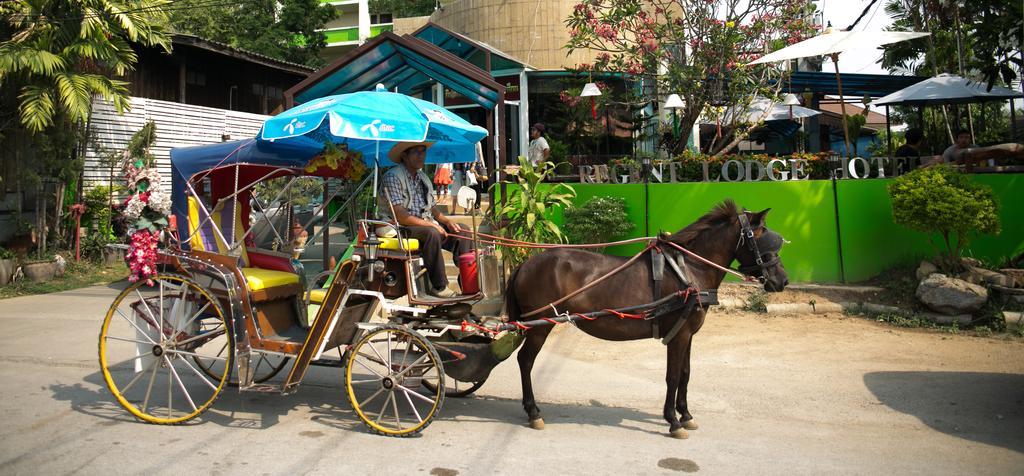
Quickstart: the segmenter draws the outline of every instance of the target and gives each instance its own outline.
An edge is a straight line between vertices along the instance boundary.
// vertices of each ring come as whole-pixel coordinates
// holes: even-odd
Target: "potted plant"
[[[38,258],[30,261],[25,261],[22,265],[22,269],[26,277],[33,282],[43,282],[48,281],[63,274],[66,263],[63,258],[52,253],[46,253]]]
[[[6,248],[0,247],[0,286],[6,285],[10,280],[13,274],[15,267],[15,254]]]

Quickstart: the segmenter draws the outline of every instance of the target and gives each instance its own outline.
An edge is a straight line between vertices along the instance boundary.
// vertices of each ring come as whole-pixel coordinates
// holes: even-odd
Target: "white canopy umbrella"
[[[837,84],[842,112],[843,127],[847,153],[851,150],[848,128],[846,122],[846,116],[845,103],[842,99],[842,86],[838,64],[839,53],[854,49],[872,49],[880,46],[927,36],[929,33],[910,32],[870,31],[836,31],[826,33],[791,45],[766,55],[748,64],[751,65],[817,56],[830,56],[835,66]]]
[[[940,74],[885,96],[872,103],[876,105],[903,105],[914,106],[959,104],[1006,100],[1016,98],[1024,97],[1022,93],[995,85],[991,90],[987,90],[987,84],[983,82],[970,80],[956,75]]]
[[[764,121],[769,121],[793,119],[801,119],[815,116],[820,114],[820,111],[796,105],[777,104],[767,99],[756,99],[746,108],[742,108],[738,106],[731,108],[725,112],[724,117],[727,122],[731,122],[735,118],[743,122],[758,122],[763,118]]]

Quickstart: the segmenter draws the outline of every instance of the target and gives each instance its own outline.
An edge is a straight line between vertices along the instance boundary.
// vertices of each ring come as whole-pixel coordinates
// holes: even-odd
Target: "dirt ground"
[[[1021,474],[1024,464],[1024,339],[1010,336],[986,338],[935,330],[905,329],[842,314],[778,315],[715,309],[695,338],[689,394],[690,409],[701,426],[684,441],[670,438],[660,414],[664,393],[665,347],[656,341],[606,342],[591,338],[573,327],[560,326],[542,351],[533,372],[537,400],[548,426],[544,431],[529,429],[522,409],[519,370],[514,358],[498,366],[474,397],[447,400],[438,418],[418,438],[392,439],[369,434],[346,402],[338,369],[312,368],[298,393],[286,396],[228,391],[193,424],[167,427],[138,423],[118,406],[103,383],[96,360],[96,335],[102,314],[117,290],[96,287],[55,294],[0,301],[0,376],[5,383],[0,405],[5,422],[0,432],[0,474],[107,474],[111,469],[124,474],[247,474],[258,473],[361,474],[679,474]]]

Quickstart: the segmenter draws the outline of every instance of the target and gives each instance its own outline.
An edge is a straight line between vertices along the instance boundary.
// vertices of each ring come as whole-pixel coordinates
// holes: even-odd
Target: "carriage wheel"
[[[263,383],[277,375],[290,361],[289,357],[253,351],[254,356],[251,364],[254,372],[254,383]],[[219,350],[213,358],[193,356],[193,360],[198,368],[209,377],[219,380],[225,367],[223,358],[227,353],[226,342],[222,342]],[[228,385],[239,386],[237,376],[232,374]]]
[[[386,325],[367,333],[351,348],[345,374],[348,397],[353,408],[361,420],[373,431],[388,436],[408,436],[418,433],[428,426],[443,404],[445,378],[441,361],[433,345],[419,334],[403,326],[395,325]],[[428,390],[427,385],[442,392]]]
[[[152,423],[163,424],[181,423],[196,417],[211,406],[228,383],[225,373],[213,378],[202,371],[193,359],[197,357],[203,361],[211,361],[225,368],[230,368],[235,353],[226,319],[216,300],[205,290],[191,280],[177,275],[162,274],[153,278],[154,285],[150,287],[141,281],[131,285],[119,294],[106,314],[99,337],[99,361],[106,384],[119,404],[139,419]]]
[[[470,395],[483,386],[486,380],[482,380],[477,382],[465,382],[449,377],[446,378],[446,385],[444,392],[446,398],[463,398]],[[437,389],[425,381],[423,386],[432,393],[436,393]]]

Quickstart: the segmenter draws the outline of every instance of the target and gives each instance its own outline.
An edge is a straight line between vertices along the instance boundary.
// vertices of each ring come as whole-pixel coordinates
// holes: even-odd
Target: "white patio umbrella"
[[[1022,93],[995,85],[991,90],[987,90],[987,83],[980,81],[974,81],[956,75],[946,74],[941,74],[935,77],[927,79],[885,96],[872,103],[876,105],[903,105],[914,106],[959,104],[1006,100],[1016,98],[1024,97]]]
[[[835,66],[836,77],[842,112],[842,120],[847,153],[850,153],[850,141],[846,118],[845,103],[842,99],[842,85],[838,65],[839,53],[854,49],[866,49],[913,39],[929,35],[929,33],[910,32],[870,31],[836,31],[826,33],[791,45],[766,55],[750,63],[750,65],[781,61],[816,56],[830,56]]]
[[[793,119],[801,119],[815,116],[821,113],[816,110],[796,105],[777,104],[767,99],[760,99],[756,99],[745,109],[738,106],[728,109],[724,114],[724,119],[728,122],[732,122],[733,116],[744,122],[756,122],[760,120],[769,121]]]

